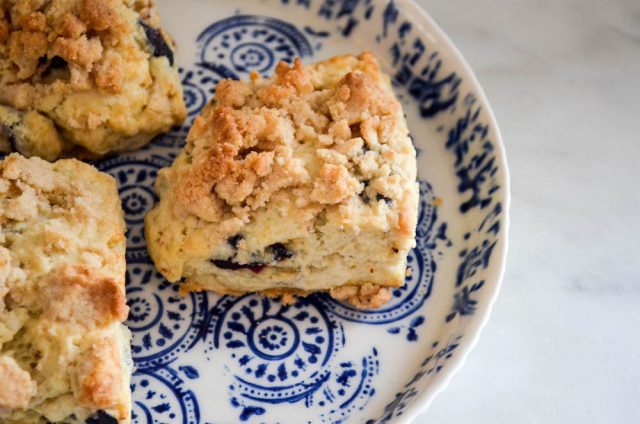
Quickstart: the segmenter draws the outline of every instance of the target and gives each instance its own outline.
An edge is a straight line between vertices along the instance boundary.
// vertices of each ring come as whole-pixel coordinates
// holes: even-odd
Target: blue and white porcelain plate
[[[178,43],[177,57],[190,116],[184,126],[156,139],[146,148],[99,162],[98,167],[117,178],[127,221],[127,286],[136,370],[133,379],[133,423],[406,423],[423,411],[464,361],[487,318],[501,281],[506,248],[508,200],[508,180],[505,156],[497,126],[483,92],[465,62],[434,22],[416,5],[406,0],[159,0],[159,5],[166,26]],[[145,246],[142,218],[157,200],[152,188],[158,169],[169,165],[179,152],[192,120],[214,92],[217,82],[225,78],[243,78],[252,70],[269,75],[278,61],[300,57],[308,63],[344,53],[357,53],[372,50],[392,77],[396,92],[403,103],[418,154],[421,201],[416,248],[411,252],[405,287],[393,291],[393,300],[380,310],[361,311],[322,295],[314,295],[290,307],[258,296],[231,297],[195,292],[184,297],[154,269]]]

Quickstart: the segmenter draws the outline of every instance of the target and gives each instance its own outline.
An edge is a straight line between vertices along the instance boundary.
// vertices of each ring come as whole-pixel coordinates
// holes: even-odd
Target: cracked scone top
[[[342,56],[304,67],[298,59],[292,66],[280,62],[273,78],[265,79],[253,73],[249,82],[226,80],[218,84],[215,97],[196,120],[188,136],[186,146],[171,167],[160,171],[155,187],[161,201],[146,216],[146,237],[151,255],[159,271],[171,282],[181,281],[183,291],[204,290],[233,294],[260,292],[269,295],[284,295],[285,299],[318,291],[329,291],[333,297],[348,301],[359,307],[378,307],[390,299],[389,288],[404,285],[407,255],[414,244],[418,197],[415,154],[401,106],[394,96],[389,81],[372,55],[367,53],[358,56]]]
[[[17,154],[11,154],[0,162],[0,424],[73,423],[130,423],[130,380],[131,365],[128,330],[122,324],[128,313],[124,289],[125,255],[124,220],[114,179],[77,160],[61,160],[53,164],[37,158],[27,159]]]
[[[147,143],[156,135],[183,121],[186,114],[179,77],[176,69],[170,39],[160,28],[160,22],[152,0],[2,0],[0,4],[0,152],[17,151],[28,156],[39,156],[48,160],[73,155],[94,157],[117,151],[135,149]]]

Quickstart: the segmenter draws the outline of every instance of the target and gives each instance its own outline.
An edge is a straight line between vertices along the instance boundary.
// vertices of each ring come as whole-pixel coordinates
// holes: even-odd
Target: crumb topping
[[[115,2],[96,0],[80,0],[72,7],[62,2],[50,2],[49,6],[41,2],[3,2],[0,10],[0,27],[4,29],[5,36],[0,35],[0,40],[8,37],[8,52],[3,53],[0,47],[0,60],[3,68],[16,68],[15,76],[18,82],[32,79],[38,81],[48,69],[51,60],[57,57],[62,59],[73,69],[89,74],[93,71],[95,65],[102,57],[104,50],[103,46],[108,32],[115,31],[120,27]],[[101,72],[94,72],[93,78],[97,77]]]
[[[104,337],[94,342],[89,349],[78,358],[73,387],[74,395],[83,406],[95,408],[107,408],[117,403],[122,392],[121,363],[120,365],[118,346],[112,338]]]
[[[0,151],[7,153],[15,151],[29,157],[36,156],[50,160],[63,156],[94,158],[113,152],[136,149],[185,119],[186,111],[180,79],[174,63],[174,43],[161,27],[160,20],[152,0],[0,0]]]
[[[218,85],[215,99],[196,120],[188,137],[185,155],[190,166],[180,169],[176,187],[177,199],[186,210],[204,220],[214,222],[237,218],[247,222],[255,211],[263,207],[279,192],[285,189],[306,190],[311,205],[339,205],[360,194],[371,192],[365,199],[376,199],[375,192],[389,199],[400,199],[403,181],[397,174],[403,172],[392,165],[396,148],[393,131],[400,105],[389,90],[384,88],[378,63],[370,54],[366,53],[357,58],[353,57],[353,70],[337,78],[333,75],[324,75],[321,69],[304,65],[297,59],[292,66],[282,62],[278,64],[273,78],[267,80],[253,74],[251,82],[224,80]]]
[[[94,86],[108,93],[121,93],[126,75],[122,65],[127,50],[118,45],[130,42],[126,36],[133,31],[140,31],[136,15],[127,9],[129,3],[122,0],[107,0],[27,1],[9,0],[0,3],[0,86],[6,87],[0,99],[15,107],[23,109],[30,106],[36,100],[32,95],[30,99],[25,98],[25,88],[19,88],[23,83],[48,85],[55,81],[66,84],[75,89],[88,89]],[[144,14],[139,19],[146,19],[157,24],[157,18],[149,12],[151,1],[139,1],[137,5]],[[68,68],[70,76],[65,78],[63,73],[59,73],[55,79],[51,75],[59,68]]]
[[[357,308],[364,309],[376,309],[387,303],[391,299],[392,295],[391,290],[387,288],[378,286],[373,284],[368,283],[360,286],[343,286],[332,289],[330,293],[333,298],[339,300],[348,302]]]
[[[30,374],[19,366],[14,359],[8,356],[4,356],[0,355],[0,381],[3,381],[0,385],[0,409],[7,409],[24,408],[28,406],[30,399],[36,394],[36,384],[31,379]]]
[[[120,19],[116,10],[117,4],[116,0],[84,0],[80,1],[79,14],[80,19],[85,23],[87,27],[96,31],[118,31],[121,24]]]
[[[128,310],[124,293],[120,284],[112,278],[104,277],[94,270],[86,266],[74,266],[65,264],[53,270],[43,282],[39,291],[42,297],[43,307],[43,317],[53,321],[74,322],[88,327],[101,326],[114,321],[123,321],[127,318]],[[55,302],[49,302],[48,299],[59,299]]]

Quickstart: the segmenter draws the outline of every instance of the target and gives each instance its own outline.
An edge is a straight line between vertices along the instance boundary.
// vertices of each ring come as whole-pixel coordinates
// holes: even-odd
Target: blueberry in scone
[[[130,375],[132,366],[130,351],[130,332],[122,325],[128,313],[125,297],[125,225],[114,179],[79,160],[69,159],[50,163],[36,157],[28,159],[13,152],[0,163],[0,422],[8,424],[73,423],[129,423],[131,411]]]
[[[62,156],[98,157],[113,152],[135,149],[147,143],[155,136],[182,122],[186,114],[181,85],[174,59],[173,44],[170,38],[160,27],[160,21],[152,0],[60,0],[38,1],[0,0],[0,152],[16,151],[28,156],[38,156],[51,161]]]
[[[414,244],[418,199],[415,150],[410,139],[402,109],[376,59],[366,52],[358,57],[346,55],[305,67],[298,59],[292,66],[281,62],[270,80],[253,73],[250,81],[223,81],[217,85],[216,95],[197,118],[187,138],[187,144],[172,166],[161,170],[155,187],[160,201],[145,218],[148,249],[158,269],[169,281],[182,283],[182,291],[205,290],[231,294],[258,292],[291,300],[293,296],[322,291],[360,307],[377,307],[390,300],[390,288],[404,285],[407,255]]]

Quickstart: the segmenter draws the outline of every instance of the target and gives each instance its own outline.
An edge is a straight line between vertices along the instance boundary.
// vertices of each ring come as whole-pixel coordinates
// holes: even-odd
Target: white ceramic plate
[[[506,249],[508,190],[506,161],[496,122],[479,85],[456,49],[426,13],[410,1],[368,0],[198,0],[184,1],[160,0],[159,5],[166,26],[178,42],[177,56],[190,117],[185,126],[155,140],[147,148],[99,162],[98,167],[117,177],[128,224],[127,278],[130,313],[128,324],[133,332],[133,354],[137,369],[132,381],[135,423],[367,423],[406,422],[423,410],[462,364],[486,320],[500,284]],[[318,294],[289,307],[257,296],[234,297],[195,293],[183,297],[156,272],[146,250],[143,232],[143,216],[156,200],[152,187],[159,168],[168,166],[179,151],[192,120],[212,94],[219,79],[245,77],[252,69],[269,75],[278,61],[301,56],[306,63],[343,53],[357,53],[370,49],[393,78],[397,94],[403,103],[417,151],[422,195],[417,247],[408,258],[411,273],[404,288],[395,290],[392,303],[377,311],[359,311]]]

